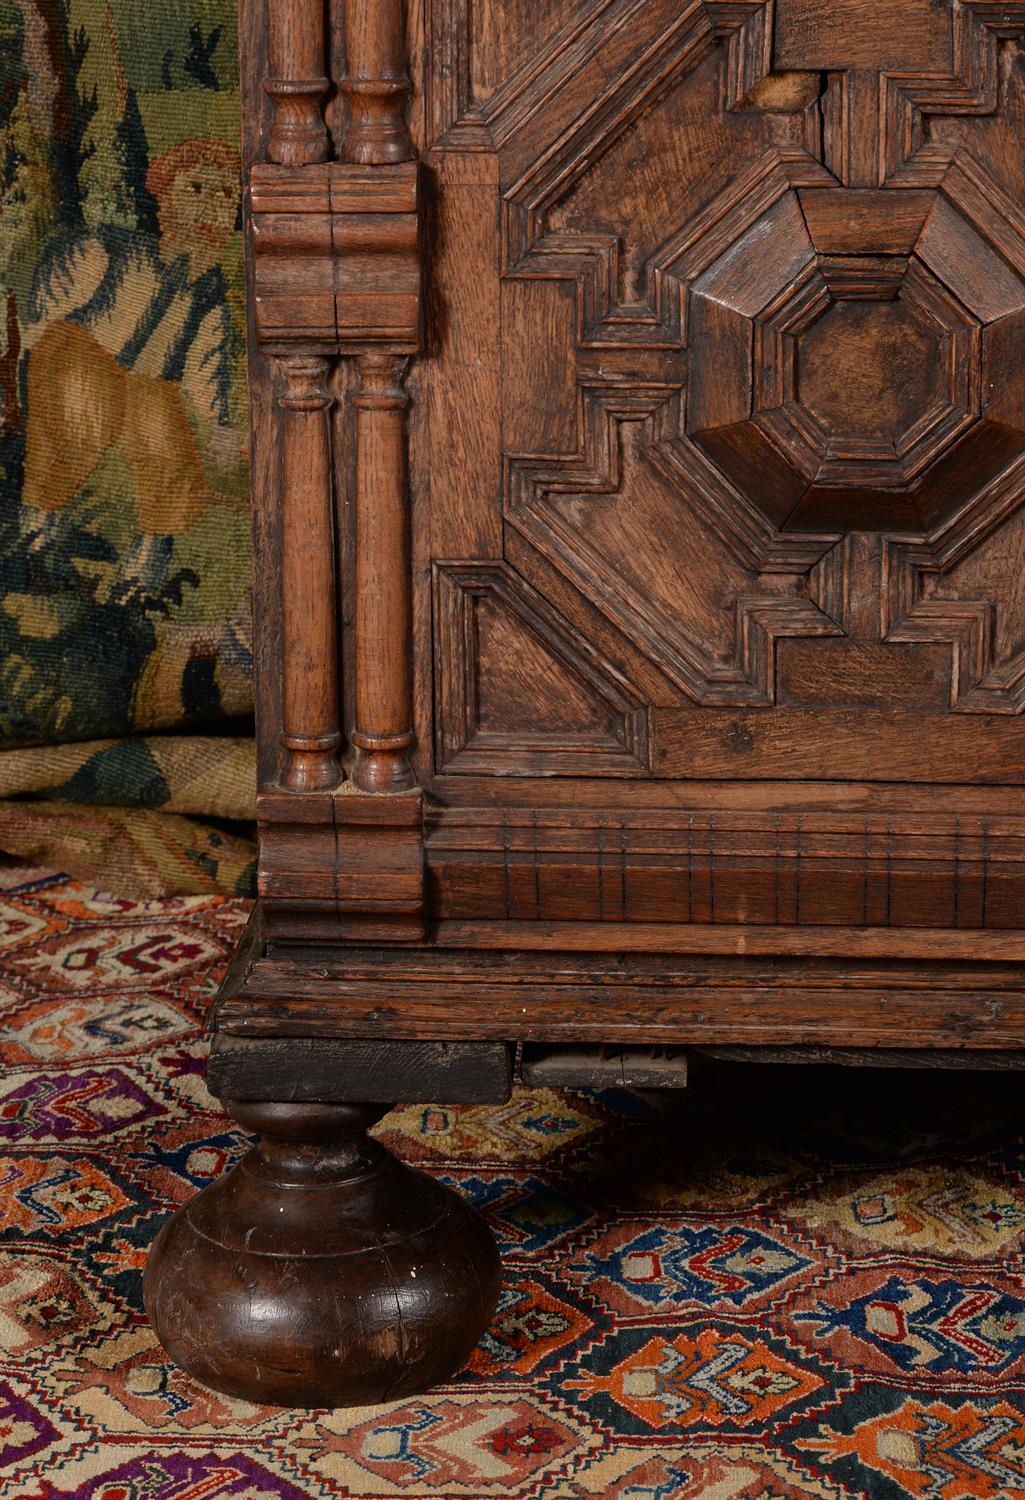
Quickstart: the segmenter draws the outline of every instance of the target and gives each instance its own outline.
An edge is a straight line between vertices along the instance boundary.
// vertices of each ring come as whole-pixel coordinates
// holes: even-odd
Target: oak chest
[[[242,0],[261,758],[260,902],[213,1018],[211,1085],[265,1144],[165,1230],[149,1270],[148,1301],[165,1345],[203,1380],[261,1401],[374,1401],[437,1380],[465,1358],[493,1306],[499,1272],[491,1239],[467,1206],[366,1142],[365,1126],[394,1101],[502,1099],[518,1042],[528,1078],[680,1082],[688,1048],[909,1052],[985,1064],[1025,1046],[1021,961],[1025,872],[1025,92],[1023,0],[407,0]]]

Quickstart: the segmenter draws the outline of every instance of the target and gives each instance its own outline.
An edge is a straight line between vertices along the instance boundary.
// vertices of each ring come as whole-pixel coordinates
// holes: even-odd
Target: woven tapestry
[[[248,890],[254,849],[248,833],[253,787],[249,534],[236,18],[232,0],[0,0],[0,487],[0,850],[144,893]]]

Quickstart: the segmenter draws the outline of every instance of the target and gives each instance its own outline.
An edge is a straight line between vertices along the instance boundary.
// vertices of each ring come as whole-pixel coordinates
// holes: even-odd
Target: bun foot
[[[231,1115],[263,1138],[231,1172],[199,1194],[164,1226],[152,1247],[143,1283],[146,1312],[167,1353],[200,1382],[220,1392],[257,1403],[325,1407],[376,1403],[423,1391],[461,1369],[491,1318],[500,1290],[500,1262],[494,1240],[478,1214],[456,1193],[400,1162],[365,1132],[386,1110],[386,1106],[224,1102]]]

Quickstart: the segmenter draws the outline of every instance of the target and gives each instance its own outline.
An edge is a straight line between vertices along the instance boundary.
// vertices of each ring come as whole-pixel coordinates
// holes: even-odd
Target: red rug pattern
[[[501,1108],[403,1107],[384,1119],[378,1133],[403,1156],[461,1188],[487,1216],[502,1246],[507,1280],[494,1324],[459,1378],[431,1395],[375,1408],[298,1413],[225,1399],[201,1388],[168,1362],[141,1314],[140,1275],[147,1248],[165,1216],[239,1157],[246,1144],[204,1088],[202,1021],[246,916],[246,902],[206,896],[129,902],[59,876],[7,870],[0,889],[0,1489],[3,1500],[378,1500],[383,1497],[537,1500],[775,1500],[779,1497],[892,1500],[1020,1500],[1025,1488],[1025,1095],[1017,1076],[703,1066],[686,1093],[663,1097],[520,1090]]]

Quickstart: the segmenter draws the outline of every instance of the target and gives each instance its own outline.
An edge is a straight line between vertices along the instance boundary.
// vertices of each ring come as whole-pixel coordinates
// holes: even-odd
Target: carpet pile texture
[[[252,1406],[207,1392],[169,1364],[142,1317],[139,1279],[147,1247],[167,1214],[239,1157],[246,1144],[204,1089],[202,1018],[247,914],[244,900],[211,896],[125,900],[64,877],[8,868],[0,893],[0,1492],[4,1500],[374,1500],[387,1496],[529,1500],[774,1500],[778,1497],[891,1500],[1015,1500],[1025,1494],[1025,1159],[1018,1078],[708,1065],[686,1093],[665,1097],[518,1090],[505,1107],[405,1107],[384,1118],[377,1131],[403,1157],[455,1184],[481,1207],[501,1243],[507,1275],[495,1323],[459,1379],[427,1396],[371,1409],[299,1412]]]

